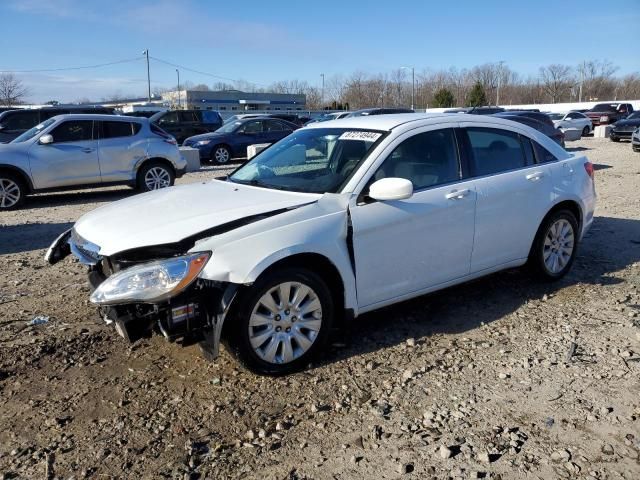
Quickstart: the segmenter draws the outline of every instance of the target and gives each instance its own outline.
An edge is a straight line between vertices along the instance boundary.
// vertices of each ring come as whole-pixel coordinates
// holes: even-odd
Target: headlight
[[[200,140],[195,143],[195,146],[203,146],[207,145],[211,143],[211,140]]]
[[[152,303],[162,301],[178,294],[193,282],[204,267],[210,257],[210,252],[192,254],[143,264],[126,269],[108,278],[94,291],[90,298],[91,303],[102,305],[119,304],[137,302],[147,302]]]

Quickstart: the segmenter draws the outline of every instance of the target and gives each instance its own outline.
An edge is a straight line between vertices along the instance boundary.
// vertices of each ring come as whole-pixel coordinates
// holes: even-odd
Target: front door
[[[30,165],[35,188],[40,189],[68,186],[101,183],[101,176],[97,148],[97,142],[93,140],[93,120],[69,120],[61,123],[48,132],[53,138],[53,143],[44,145],[36,142],[29,148]]]
[[[395,299],[412,296],[432,287],[468,275],[473,242],[476,195],[473,181],[462,180],[458,152],[453,128],[440,129],[421,129],[401,137],[391,146],[385,160],[369,180],[368,185],[382,178],[399,177],[408,179],[413,183],[414,193],[409,199],[394,201],[374,201],[361,194],[358,203],[350,209],[353,232],[358,303],[361,309],[369,310]]]

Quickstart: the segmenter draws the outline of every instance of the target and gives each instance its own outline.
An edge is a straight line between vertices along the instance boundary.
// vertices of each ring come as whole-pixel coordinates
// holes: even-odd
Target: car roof
[[[508,120],[497,117],[484,117],[480,120],[472,118],[468,114],[448,113],[403,113],[401,114],[395,114],[353,117],[344,118],[322,122],[311,123],[303,128],[348,128],[367,129],[385,131],[390,131],[402,125],[414,123],[418,126],[425,124],[433,124],[440,123],[481,121],[487,123],[494,123],[497,125],[509,125]]]
[[[69,120],[99,120],[108,121],[112,120],[129,121],[136,121],[141,122],[148,121],[148,119],[144,117],[136,117],[120,115],[100,114],[86,114],[65,114],[57,115],[50,118]]]

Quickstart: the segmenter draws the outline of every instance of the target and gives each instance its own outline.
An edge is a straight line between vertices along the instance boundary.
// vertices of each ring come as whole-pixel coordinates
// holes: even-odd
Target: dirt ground
[[[332,346],[321,362],[303,373],[277,379],[258,377],[241,369],[225,351],[215,363],[204,361],[196,347],[181,348],[156,337],[128,346],[112,329],[97,322],[94,308],[89,304],[85,270],[70,257],[52,267],[42,263],[46,247],[84,212],[134,193],[126,188],[36,196],[23,210],[0,215],[0,478],[156,478],[263,479],[523,478],[638,479],[640,475],[640,158],[628,144],[588,137],[569,146],[587,155],[595,165],[599,200],[594,225],[582,244],[571,274],[557,284],[539,284],[521,270],[508,271],[366,315],[356,321],[350,343]],[[202,181],[226,172],[218,166],[182,178],[179,183]],[[32,326],[28,322],[42,314],[49,322]]]

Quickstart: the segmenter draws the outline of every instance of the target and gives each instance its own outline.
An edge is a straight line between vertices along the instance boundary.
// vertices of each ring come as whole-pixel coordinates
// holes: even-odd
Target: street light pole
[[[176,68],[177,78],[178,99],[178,108],[181,109],[181,97],[180,84],[180,80],[179,69]]]
[[[325,80],[325,75],[326,74],[322,73],[320,75],[322,79],[321,98],[321,108],[324,109],[324,98]]]
[[[151,100],[151,96],[150,77],[149,56],[149,51],[150,50],[146,49],[142,52],[145,55],[146,59],[147,70],[148,90],[148,101],[150,104]]]
[[[411,104],[411,108],[413,111],[415,104],[415,69],[412,65],[412,67],[400,67],[403,69],[411,69],[412,75],[412,87]]]

